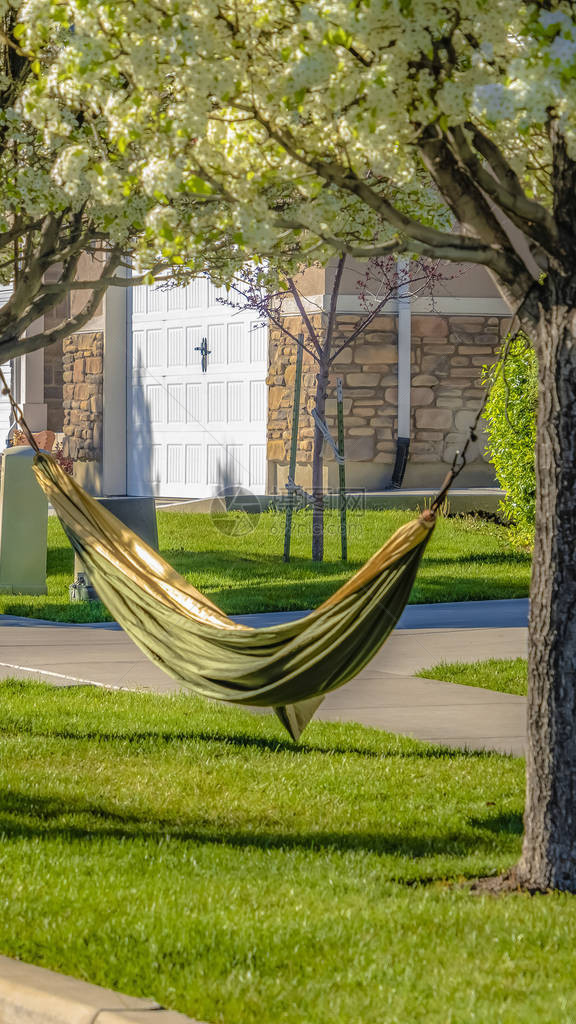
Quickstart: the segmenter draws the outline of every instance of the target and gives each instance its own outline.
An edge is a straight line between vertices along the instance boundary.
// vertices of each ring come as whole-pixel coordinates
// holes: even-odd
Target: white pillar
[[[25,419],[32,431],[40,431],[47,428],[47,405],[44,400],[44,350],[40,349],[34,352],[27,353],[20,357],[20,402]]]
[[[106,292],[104,302],[103,396],[102,474],[102,493],[106,496],[127,495],[127,461],[126,457],[127,443],[127,333],[130,328],[128,321],[128,298],[129,292],[128,288],[111,286]],[[116,271],[119,277],[122,271]]]

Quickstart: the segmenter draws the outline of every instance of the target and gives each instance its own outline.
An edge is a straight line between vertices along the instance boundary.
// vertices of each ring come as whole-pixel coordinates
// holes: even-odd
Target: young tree
[[[393,257],[374,258],[366,263],[356,283],[363,310],[352,327],[342,334],[338,326],[338,305],[347,258],[346,254],[340,254],[336,262],[329,309],[315,308],[301,289],[301,283],[297,275],[279,273],[282,283],[275,289],[270,289],[259,268],[250,265],[233,278],[228,304],[238,308],[254,310],[263,322],[272,324],[285,338],[302,347],[315,362],[317,369],[313,400],[314,424],[312,459],[312,560],[322,561],[324,550],[324,515],[325,501],[323,475],[325,437],[321,425],[325,420],[330,374],[341,353],[355,344],[389,303],[397,297],[399,287],[404,286],[404,295],[432,294],[436,286],[446,278],[436,262],[423,259],[404,261],[400,267]],[[285,311],[291,301],[306,332],[301,334],[293,329]]]
[[[157,177],[160,210],[179,197],[184,179],[214,200],[212,224],[247,253],[281,246],[289,230],[320,259],[331,249],[364,257],[403,252],[484,265],[495,276],[519,323],[534,342],[539,364],[540,403],[537,446],[537,520],[530,627],[529,733],[525,840],[515,882],[526,887],[576,889],[576,623],[575,518],[576,462],[576,14],[569,0],[523,3],[518,0],[414,0],[402,4],[384,0],[178,0],[68,0],[29,0],[30,49],[37,45],[49,7],[75,27],[57,85],[107,123],[118,144],[129,136],[137,174],[152,131],[156,147],[151,174]],[[123,89],[110,104],[110,75],[122,76]]]

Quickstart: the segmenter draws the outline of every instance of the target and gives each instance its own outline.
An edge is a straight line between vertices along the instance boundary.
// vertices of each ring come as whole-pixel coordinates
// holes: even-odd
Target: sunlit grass
[[[489,897],[469,894],[465,880],[509,869],[520,853],[524,785],[522,761],[489,753],[452,751],[349,724],[312,723],[299,746],[293,746],[273,717],[258,717],[188,698],[77,688],[59,690],[35,684],[4,683],[0,687],[0,952],[155,1000],[212,1024],[402,1024],[567,1021],[576,1015],[576,976],[572,965],[576,933],[576,900],[566,895]]]
[[[280,513],[265,513],[258,517],[233,512],[215,519],[206,514],[184,514],[160,511],[158,519],[161,552],[174,567],[229,614],[312,608],[320,604],[372,555],[399,526],[413,518],[413,513],[394,511],[351,512],[349,516],[349,562],[340,561],[339,515],[335,511],[326,514],[326,550],[324,563],[313,563],[310,558],[311,536],[311,515],[307,512],[295,513],[291,563],[282,562],[284,518]],[[529,593],[530,555],[511,547],[508,528],[473,516],[441,518],[428,548],[411,597],[414,603],[521,597]],[[49,518],[48,595],[44,597],[0,595],[0,612],[66,621],[101,621],[110,617],[101,604],[69,603],[68,587],[73,577],[73,554],[59,522],[53,517]]]
[[[437,679],[469,686],[481,687],[506,693],[522,695],[527,695],[527,659],[519,658],[513,659],[490,659],[469,663],[459,662],[453,663],[441,662],[415,673],[425,678]]]

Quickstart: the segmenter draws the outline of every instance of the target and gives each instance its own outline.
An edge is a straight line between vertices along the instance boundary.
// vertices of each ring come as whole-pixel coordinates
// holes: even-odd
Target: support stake
[[[343,399],[342,378],[337,378],[337,414],[338,428],[339,476],[340,520],[341,534],[341,557],[343,561],[347,561],[347,510],[346,487],[346,479],[344,455],[344,428]]]
[[[288,494],[288,502],[286,512],[283,561],[289,562],[290,554],[293,508],[296,494],[295,479],[298,438],[303,352],[303,334],[299,334],[298,338],[293,411],[291,445],[289,469],[287,486]]]

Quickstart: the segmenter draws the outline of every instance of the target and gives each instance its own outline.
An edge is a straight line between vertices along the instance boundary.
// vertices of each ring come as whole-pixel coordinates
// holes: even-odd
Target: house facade
[[[32,430],[52,429],[75,462],[75,473],[94,493],[144,495],[192,499],[210,496],[227,486],[239,485],[257,494],[286,492],[294,397],[296,346],[278,327],[265,327],[252,312],[238,312],[220,301],[226,294],[200,278],[181,288],[151,287],[109,289],[94,320],[62,344],[21,357],[14,365],[14,384]],[[493,363],[511,322],[509,310],[484,270],[476,268],[456,276],[431,295],[402,298],[389,303],[351,347],[342,350],[330,378],[326,423],[336,436],[336,381],[343,380],[347,482],[351,489],[383,490],[398,467],[399,438],[406,458],[403,486],[432,489],[440,483],[456,449],[461,447],[482,397],[482,366]],[[310,487],[313,429],[312,410],[316,368],[311,356],[304,354],[296,483]],[[319,324],[331,301],[333,270],[308,270],[299,282],[310,316]],[[350,268],[339,294],[335,346],[342,342],[364,311],[354,268]],[[462,485],[493,485],[494,478],[484,453],[485,439],[480,433],[462,479]],[[298,308],[286,305],[282,314],[293,335],[304,329]],[[337,465],[326,445],[325,487],[337,486]]]

